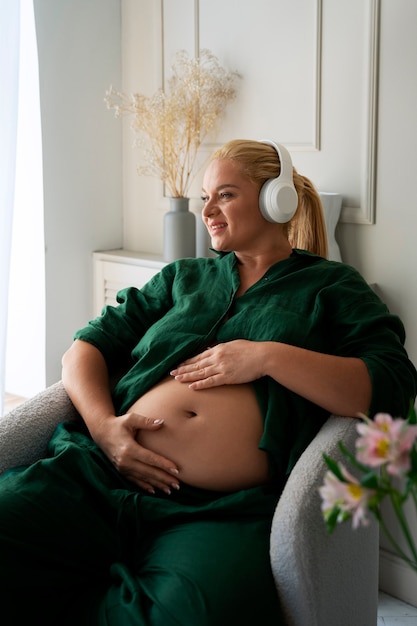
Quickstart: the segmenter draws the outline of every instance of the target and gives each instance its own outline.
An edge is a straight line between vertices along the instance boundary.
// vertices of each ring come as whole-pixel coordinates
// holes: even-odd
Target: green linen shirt
[[[417,374],[404,349],[405,333],[401,320],[392,314],[355,269],[342,263],[328,261],[305,251],[294,250],[290,257],[273,265],[260,280],[239,297],[234,298],[240,282],[235,253],[221,253],[215,258],[182,259],[167,265],[140,290],[132,287],[123,290],[117,295],[118,307],[106,306],[101,315],[75,334],[75,338],[90,342],[102,352],[111,371],[123,367],[127,372],[115,386],[113,396],[117,413],[122,415],[133,402],[183,360],[197,354],[209,345],[239,339],[282,342],[320,352],[347,357],[358,357],[366,363],[372,382],[371,416],[380,411],[405,416],[416,394]],[[329,415],[325,410],[286,388],[270,377],[264,377],[253,382],[264,420],[264,432],[259,446],[268,452],[272,473],[284,480],[301,453]]]

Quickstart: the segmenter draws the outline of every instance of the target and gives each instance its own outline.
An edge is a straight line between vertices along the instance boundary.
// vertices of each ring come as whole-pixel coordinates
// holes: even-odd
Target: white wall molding
[[[379,576],[379,588],[387,593],[404,601],[414,606],[417,606],[417,574],[410,569],[399,557],[380,547]]]
[[[360,206],[343,206],[340,221],[346,223],[371,224],[375,223],[376,160],[377,125],[378,107],[378,79],[380,24],[380,0],[368,0],[369,19],[368,40],[367,49],[368,55],[365,59],[367,89],[364,105],[367,118],[366,133],[364,137],[366,170],[362,181],[361,200]]]

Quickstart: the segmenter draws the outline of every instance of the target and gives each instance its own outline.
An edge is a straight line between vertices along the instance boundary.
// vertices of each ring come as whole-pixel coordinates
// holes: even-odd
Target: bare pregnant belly
[[[204,390],[190,390],[188,385],[180,382],[169,376],[156,385],[133,404],[130,411],[154,418],[164,418],[164,425],[157,431],[140,430],[136,440],[143,446],[173,461],[178,467],[181,481],[200,488],[225,491],[242,489],[268,482],[268,463],[266,453],[257,448],[263,431],[263,424],[261,415],[252,386],[248,384],[223,386]]]

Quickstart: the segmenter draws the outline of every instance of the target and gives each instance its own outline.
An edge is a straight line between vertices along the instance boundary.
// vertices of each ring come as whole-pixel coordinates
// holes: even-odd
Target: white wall
[[[46,384],[54,382],[60,378],[62,354],[71,343],[74,331],[85,324],[91,317],[92,305],[92,250],[122,246],[122,162],[120,129],[111,124],[103,99],[109,83],[119,81],[121,74],[120,0],[34,0],[38,46],[43,154],[46,286]]]

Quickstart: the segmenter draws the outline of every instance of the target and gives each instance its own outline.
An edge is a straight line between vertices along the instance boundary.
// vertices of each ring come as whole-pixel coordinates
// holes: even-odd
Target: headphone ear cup
[[[285,182],[281,182],[278,178],[273,178],[265,182],[261,189],[259,197],[259,204],[260,210],[264,218],[271,222],[282,223],[289,222],[295,214],[298,204],[298,195],[293,185]]]
[[[298,204],[298,195],[293,182],[293,169],[291,157],[287,149],[282,145],[270,140],[263,140],[260,142],[272,146],[276,151],[280,161],[280,176],[267,180],[261,188],[259,196],[259,206],[261,213],[265,219],[271,222],[281,223],[285,223],[291,220],[297,210]]]

